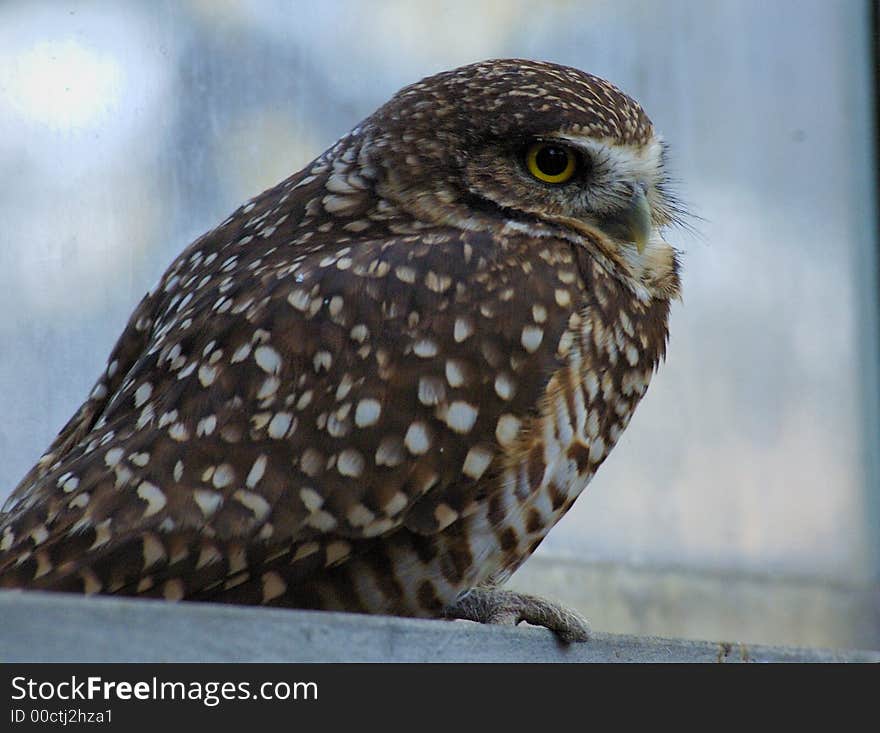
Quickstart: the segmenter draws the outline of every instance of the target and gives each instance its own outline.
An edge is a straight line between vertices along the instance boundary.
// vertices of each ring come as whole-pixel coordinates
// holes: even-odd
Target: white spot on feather
[[[446,379],[451,387],[461,387],[465,382],[464,369],[461,363],[457,360],[453,359],[446,360],[445,369],[445,373]]]
[[[144,383],[139,386],[134,395],[135,407],[140,408],[151,396],[153,389],[152,384],[148,383]]]
[[[381,406],[378,400],[371,398],[366,398],[359,401],[355,413],[355,423],[357,427],[362,428],[374,425],[379,419],[381,412]]]
[[[418,399],[423,405],[431,406],[439,404],[446,399],[446,391],[445,386],[441,378],[430,376],[424,376],[419,379],[418,392]]]
[[[478,415],[478,409],[474,406],[464,401],[455,401],[450,404],[445,416],[445,423],[454,431],[462,434],[467,433],[473,428]]]
[[[365,463],[363,456],[357,450],[349,448],[342,451],[339,455],[337,462],[337,469],[341,475],[357,478],[362,474]]]
[[[219,489],[223,488],[231,484],[234,480],[235,476],[234,471],[231,465],[224,463],[217,466],[213,473],[212,482],[215,487]]]
[[[254,488],[264,475],[267,463],[267,455],[261,454],[254,462],[249,472],[245,483],[248,488]]]
[[[213,515],[222,504],[223,498],[221,494],[215,491],[203,489],[196,489],[193,493],[193,499],[203,515],[207,517]]]
[[[282,362],[281,358],[277,351],[271,347],[263,345],[258,347],[254,352],[254,358],[259,367],[264,371],[271,374],[276,374],[280,371]]]
[[[431,439],[426,424],[420,421],[411,423],[404,438],[404,443],[409,451],[415,455],[420,455],[426,453],[431,444]]]
[[[416,341],[413,346],[413,352],[418,356],[422,358],[430,358],[436,356],[439,350],[437,343],[430,339],[424,338]]]
[[[252,512],[257,522],[263,521],[269,513],[271,508],[268,502],[260,495],[251,491],[241,490],[237,490],[233,495],[233,497]]]
[[[276,439],[282,439],[290,428],[292,421],[292,413],[280,412],[275,414],[269,423],[267,430],[269,437]]]
[[[212,385],[218,373],[218,369],[212,366],[202,365],[199,369],[198,375],[201,385],[206,388]]]
[[[250,355],[251,351],[251,344],[245,343],[236,350],[233,354],[231,358],[231,363],[238,363],[244,361]]]
[[[300,498],[308,511],[313,513],[319,511],[323,503],[323,498],[313,488],[305,487],[300,490]]]
[[[499,419],[496,426],[495,436],[501,446],[506,448],[512,445],[518,435],[521,425],[520,419],[511,414],[504,414]]]
[[[474,330],[473,321],[468,317],[460,317],[456,319],[454,326],[454,339],[458,344],[464,341],[473,334]]]
[[[152,516],[162,510],[166,504],[166,498],[163,492],[155,485],[147,481],[144,481],[138,486],[137,493],[140,498],[147,502],[147,507],[144,513],[144,517]]]
[[[107,466],[111,468],[116,466],[122,458],[124,452],[122,448],[116,447],[107,451],[104,461]]]
[[[476,480],[480,478],[491,463],[493,456],[491,451],[479,446],[475,446],[469,450],[462,468],[464,474]]]
[[[529,353],[533,353],[539,348],[544,336],[544,332],[542,328],[530,325],[523,328],[521,335],[521,343],[524,349]]]

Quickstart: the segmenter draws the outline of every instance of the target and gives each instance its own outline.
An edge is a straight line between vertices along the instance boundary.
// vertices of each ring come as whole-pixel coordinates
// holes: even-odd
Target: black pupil
[[[563,173],[569,165],[569,156],[567,150],[561,147],[548,145],[541,148],[537,153],[535,158],[535,162],[540,171],[546,175],[551,176],[557,176]]]

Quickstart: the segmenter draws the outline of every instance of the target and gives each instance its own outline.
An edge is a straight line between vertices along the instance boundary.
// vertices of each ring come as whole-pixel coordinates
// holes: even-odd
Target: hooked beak
[[[653,223],[651,209],[646,196],[644,186],[638,182],[634,187],[634,191],[628,206],[622,213],[622,227],[629,240],[635,244],[639,253],[643,253],[652,231]]]
[[[643,253],[651,236],[653,229],[653,219],[650,205],[647,198],[645,185],[638,181],[633,186],[633,192],[629,201],[625,206],[595,221],[596,226],[610,236],[616,239],[635,244],[639,254]],[[554,220],[589,235],[593,227],[586,221],[570,217],[559,217]]]

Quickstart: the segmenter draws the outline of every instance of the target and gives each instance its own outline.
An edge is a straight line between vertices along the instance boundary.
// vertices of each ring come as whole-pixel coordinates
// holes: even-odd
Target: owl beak
[[[634,191],[628,206],[623,213],[623,222],[625,230],[630,239],[636,246],[639,253],[643,253],[647,243],[650,238],[653,226],[652,212],[645,191],[644,185],[640,182],[633,187]]]

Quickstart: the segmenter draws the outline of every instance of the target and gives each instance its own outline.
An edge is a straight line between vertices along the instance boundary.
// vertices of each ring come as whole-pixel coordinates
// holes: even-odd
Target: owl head
[[[472,229],[523,231],[532,235],[569,238],[590,248],[640,286],[668,297],[677,287],[675,251],[661,238],[660,231],[677,220],[680,208],[668,191],[664,144],[639,104],[607,81],[572,68],[543,62],[508,59],[481,62],[432,76],[401,90],[357,130],[364,138],[363,155],[376,177],[378,194],[423,222]]]

